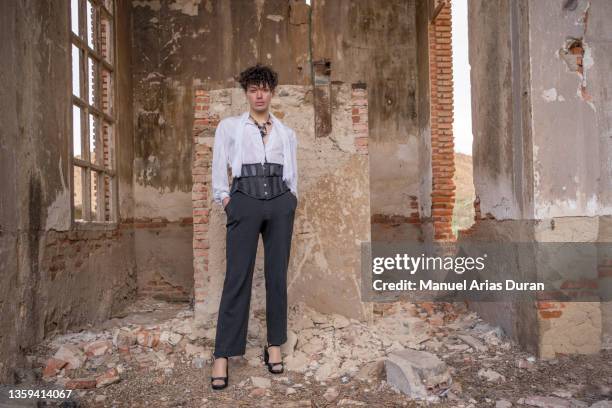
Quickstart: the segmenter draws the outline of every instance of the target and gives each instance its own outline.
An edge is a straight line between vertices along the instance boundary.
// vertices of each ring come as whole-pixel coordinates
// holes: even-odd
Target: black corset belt
[[[283,165],[276,163],[267,163],[261,164],[262,163],[243,164],[241,170],[241,176],[233,178],[230,193],[231,196],[235,191],[240,191],[245,194],[258,199],[270,199],[285,193],[290,190],[282,178],[283,172]]]

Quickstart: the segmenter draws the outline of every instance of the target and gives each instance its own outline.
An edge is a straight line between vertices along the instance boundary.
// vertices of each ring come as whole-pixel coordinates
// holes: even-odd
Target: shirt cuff
[[[219,199],[218,203],[222,206],[223,206],[223,201],[226,197],[230,197],[229,193],[225,192],[223,192],[219,194]]]

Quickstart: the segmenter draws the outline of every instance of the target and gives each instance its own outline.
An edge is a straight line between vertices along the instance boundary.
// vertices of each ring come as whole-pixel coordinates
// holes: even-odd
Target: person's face
[[[263,112],[267,111],[274,93],[267,85],[248,85],[246,92],[247,99],[252,110],[259,112]]]

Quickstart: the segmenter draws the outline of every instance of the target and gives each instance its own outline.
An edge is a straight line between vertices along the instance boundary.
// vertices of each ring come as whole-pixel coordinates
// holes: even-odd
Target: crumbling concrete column
[[[612,30],[605,19],[612,14],[612,4],[606,1],[572,2],[507,0],[499,2],[478,1],[470,2],[470,62],[472,69],[474,148],[474,178],[477,197],[475,226],[460,235],[461,239],[520,242],[611,242],[608,217],[612,212],[612,153],[609,124],[612,116],[609,97],[612,81],[609,73]],[[501,324],[509,334],[544,358],[558,353],[590,353],[602,349],[602,339],[609,337],[611,323],[607,307],[597,303],[540,302],[535,305],[503,302],[496,306],[489,304],[484,308],[474,305],[484,317]],[[593,276],[605,276],[608,263],[607,254],[602,254],[592,268]]]

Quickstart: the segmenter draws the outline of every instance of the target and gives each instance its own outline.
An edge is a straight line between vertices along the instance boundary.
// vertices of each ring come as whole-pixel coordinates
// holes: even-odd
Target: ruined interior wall
[[[257,2],[230,2],[221,0],[181,1],[133,1],[134,28],[133,39],[134,44],[133,73],[134,84],[135,168],[134,176],[136,237],[139,290],[144,293],[188,298],[193,290],[191,176],[193,112],[193,86],[201,84],[208,89],[220,89],[237,86],[234,79],[240,71],[258,60],[272,65],[278,73],[280,84],[303,84],[310,81],[310,72],[306,63],[308,52],[308,7],[301,1],[268,0]]]
[[[146,290],[147,283],[160,277],[172,285],[191,289],[193,268],[188,257],[175,258],[176,251],[190,249],[193,235],[189,227],[181,228],[191,216],[191,185],[190,160],[192,156],[191,133],[193,126],[193,85],[210,90],[238,87],[235,78],[241,70],[259,60],[272,66],[278,71],[280,84],[311,85],[309,59],[311,46],[315,57],[331,59],[332,82],[349,84],[364,80],[368,87],[369,117],[381,143],[380,158],[391,150],[397,159],[389,166],[385,156],[385,169],[393,168],[391,184],[383,184],[382,201],[388,201],[388,192],[395,194],[397,206],[404,212],[413,213],[411,200],[418,195],[418,142],[416,122],[416,69],[415,2],[315,2],[312,15],[304,1],[267,0],[258,2],[180,1],[133,1],[134,25],[134,86],[136,135],[134,184],[136,201],[137,240],[140,290]],[[175,231],[171,233],[159,224],[174,225]],[[390,142],[395,148],[385,148],[384,140],[391,137]]]
[[[3,128],[0,140],[0,271],[3,283],[0,287],[0,382],[14,382],[12,370],[22,357],[19,353],[54,331],[63,331],[107,318],[134,295],[135,273],[133,250],[133,236],[130,229],[79,231],[71,229],[70,191],[70,119],[71,111],[70,90],[69,1],[53,2],[53,7],[41,1],[2,2],[0,6],[1,60],[10,62],[1,66],[0,118]],[[129,218],[131,210],[131,178],[132,146],[129,62],[130,52],[128,47],[117,54],[117,111],[127,115],[118,117],[117,132],[118,172],[121,218]],[[118,43],[129,44],[130,8],[120,7],[116,34]]]
[[[358,2],[339,0],[313,2],[313,61],[328,59],[331,63],[331,81],[352,82],[363,81],[368,83],[370,135],[369,144],[372,212],[375,223],[389,221],[391,215],[402,216],[406,223],[417,207],[420,183],[419,168],[420,145],[417,118],[417,64],[416,1],[395,0],[383,2],[372,0]],[[407,237],[414,237],[419,231],[416,227]]]
[[[611,241],[606,228],[601,227],[603,216],[610,213],[610,118],[609,101],[610,31],[604,17],[612,12],[608,1],[577,2],[575,9],[554,1],[528,2],[522,1],[470,2],[470,60],[472,68],[474,131],[475,136],[474,171],[476,194],[480,198],[479,219],[476,225],[462,235],[466,239],[475,239],[494,235],[508,225],[524,225],[508,239],[516,241],[586,242]],[[507,327],[514,328],[517,339],[522,342],[537,338],[536,351],[541,357],[553,357],[555,353],[596,352],[604,345],[611,328],[606,306],[595,303],[539,302],[534,312],[525,308],[526,314],[514,313]],[[507,321],[508,313],[486,305],[495,321]],[[594,277],[608,264],[605,258],[590,266]],[[488,312],[474,307],[486,317]],[[524,222],[513,221],[522,218]]]
[[[529,57],[529,20],[525,1],[502,0],[498,1],[475,0],[468,3],[469,58],[471,67],[473,148],[473,176],[477,200],[475,204],[476,222],[469,230],[459,232],[458,241],[501,242],[530,242],[534,240],[533,202],[533,172],[532,168]],[[474,302],[469,306],[484,319],[501,326],[508,335],[520,343],[526,349],[537,354],[539,333],[537,310],[534,305],[523,302],[514,303],[500,298],[499,302]]]
[[[612,28],[609,23],[609,17],[612,13],[612,3],[606,0],[580,1],[575,10],[566,9],[560,4],[552,0],[529,3],[530,21],[531,74],[533,79],[533,90],[532,94],[535,173],[536,177],[535,200],[536,218],[543,219],[561,216],[594,216],[612,214],[612,91],[612,77],[609,70],[612,65]]]
[[[607,1],[592,1],[578,2],[574,7],[547,0],[529,4],[532,95],[535,190],[535,218],[544,220],[536,231],[536,239],[540,241],[612,242],[612,235],[606,224],[612,212],[612,122],[611,98],[612,80],[609,69],[612,63],[612,30],[607,21],[612,12],[612,4]],[[584,303],[561,303],[544,311],[540,311],[541,351],[544,356],[553,356],[558,352],[596,352],[604,346],[612,330],[612,323],[608,314],[609,304]],[[600,254],[599,265],[584,265],[596,279],[601,267],[607,265],[609,254]]]

